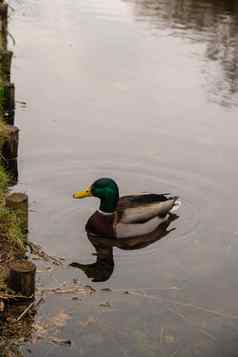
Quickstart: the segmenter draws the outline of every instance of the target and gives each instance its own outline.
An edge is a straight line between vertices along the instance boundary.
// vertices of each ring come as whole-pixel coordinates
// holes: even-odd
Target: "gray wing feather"
[[[132,223],[142,223],[147,221],[157,216],[161,217],[165,217],[169,211],[173,208],[177,197],[173,197],[169,198],[164,195],[165,194],[160,195],[150,194],[144,194],[146,195],[141,195],[125,196],[120,199],[117,209],[118,221],[129,224]]]

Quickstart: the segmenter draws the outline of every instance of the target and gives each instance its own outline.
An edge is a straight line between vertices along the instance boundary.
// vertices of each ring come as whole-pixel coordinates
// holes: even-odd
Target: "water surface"
[[[90,356],[94,355],[112,356],[222,356],[230,357],[237,355],[237,251],[238,226],[236,211],[238,190],[237,186],[238,72],[238,6],[235,1],[150,0],[128,1],[114,0],[86,1],[60,0],[56,2],[29,0],[11,1],[15,12],[11,15],[10,30],[16,38],[15,57],[13,69],[18,101],[27,101],[27,108],[17,105],[16,124],[21,128],[19,162],[19,184],[15,189],[28,192],[31,202],[30,225],[30,238],[45,247],[50,254],[66,257],[65,268],[50,274],[38,274],[39,284],[49,286],[77,278],[84,284],[90,284],[97,289],[97,295],[80,303],[68,297],[50,297],[40,309],[40,319],[47,319],[59,309],[66,311],[71,317],[62,331],[63,335],[72,339],[72,347],[41,343],[25,348],[25,356]],[[165,238],[139,250],[131,251],[113,248],[114,270],[106,282],[93,282],[81,271],[66,266],[73,260],[87,265],[95,262],[93,245],[89,242],[84,231],[84,225],[99,203],[95,200],[73,201],[71,194],[103,176],[109,176],[117,180],[122,195],[137,191],[166,192],[180,195],[183,201],[179,219],[173,223],[174,230]],[[139,291],[139,295],[121,293],[128,290]],[[110,302],[110,308],[99,307],[105,301]],[[112,288],[112,293],[99,291],[105,287]]]

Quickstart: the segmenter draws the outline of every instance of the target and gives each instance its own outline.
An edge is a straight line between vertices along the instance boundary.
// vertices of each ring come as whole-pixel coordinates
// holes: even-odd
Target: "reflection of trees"
[[[210,93],[225,104],[232,104],[233,97],[238,91],[238,0],[125,0],[132,3],[134,13],[137,18],[142,18],[146,21],[150,22],[152,26],[161,29],[168,28],[173,29],[173,35],[186,37],[196,41],[202,41],[207,43],[206,53],[206,67],[205,71],[208,80]]]
[[[210,40],[208,42],[206,53],[207,58],[213,63],[219,65],[215,71],[215,74],[211,67],[212,80],[211,83],[213,92],[218,99],[222,100],[223,104],[228,105],[232,100],[232,96],[238,92],[238,41],[237,37],[238,25],[237,9],[236,16],[229,15],[225,16],[218,22],[214,23]]]

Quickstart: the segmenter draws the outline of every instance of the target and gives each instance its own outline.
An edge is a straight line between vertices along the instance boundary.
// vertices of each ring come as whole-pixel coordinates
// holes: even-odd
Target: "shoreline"
[[[14,125],[15,115],[15,88],[13,83],[11,83],[11,65],[13,53],[8,50],[8,4],[4,1],[0,1],[0,302],[11,299],[11,293],[7,286],[9,271],[9,264],[18,259],[22,259],[25,257],[27,244],[27,220],[26,218],[28,214],[23,206],[15,204],[11,204],[13,196],[10,192],[11,187],[17,183],[18,174],[17,169],[18,144],[19,134],[19,129]]]

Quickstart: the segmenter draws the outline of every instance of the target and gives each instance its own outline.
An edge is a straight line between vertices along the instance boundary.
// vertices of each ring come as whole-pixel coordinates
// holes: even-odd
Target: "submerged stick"
[[[43,250],[41,246],[34,243],[30,241],[26,243],[29,247],[31,251],[31,254],[35,255],[39,257],[48,262],[50,262],[50,261],[55,265],[63,265],[64,258],[60,257],[54,257],[49,255]]]

